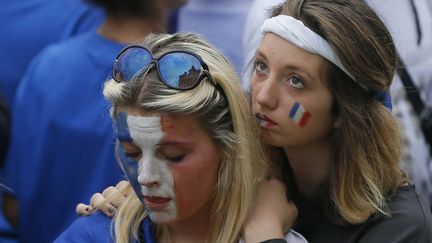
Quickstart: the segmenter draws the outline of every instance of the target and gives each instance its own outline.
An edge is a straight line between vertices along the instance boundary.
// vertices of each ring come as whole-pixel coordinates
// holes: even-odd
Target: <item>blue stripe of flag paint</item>
[[[294,119],[295,116],[297,111],[298,110],[300,106],[299,102],[296,102],[293,106],[289,114],[289,117],[292,119]]]
[[[130,134],[129,131],[127,123],[127,113],[123,112],[119,112],[116,117],[115,122],[115,129],[116,135],[119,141],[126,142],[132,142],[132,139]]]

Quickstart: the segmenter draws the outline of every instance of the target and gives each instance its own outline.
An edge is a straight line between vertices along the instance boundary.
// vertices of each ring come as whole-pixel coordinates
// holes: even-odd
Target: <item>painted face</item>
[[[118,114],[126,115],[126,130],[130,133],[130,137],[118,133],[118,137],[125,155],[129,159],[135,160],[138,164],[138,180],[146,208],[153,222],[161,224],[177,223],[194,218],[208,218],[210,199],[217,179],[219,164],[219,153],[207,134],[193,118],[184,116],[163,115],[146,113],[137,109],[121,107],[117,110]],[[118,127],[118,131],[125,130]]]
[[[256,55],[255,69],[251,80],[253,109],[261,129],[263,139],[268,143],[274,146],[284,147],[308,145],[328,138],[335,122],[335,117],[332,112],[333,98],[329,90],[323,85],[327,78],[327,73],[330,66],[329,62],[321,56],[307,52],[273,33],[266,33],[263,38]]]

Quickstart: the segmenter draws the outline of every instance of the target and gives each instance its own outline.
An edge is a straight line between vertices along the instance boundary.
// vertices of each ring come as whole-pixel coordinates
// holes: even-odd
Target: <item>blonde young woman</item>
[[[243,226],[255,200],[256,187],[260,179],[270,175],[264,150],[257,138],[257,127],[253,121],[249,104],[242,93],[232,67],[218,51],[200,38],[191,34],[150,35],[139,45],[129,45],[121,51],[113,67],[113,78],[105,83],[104,95],[112,104],[112,114],[117,140],[116,155],[130,182],[119,195],[127,194],[127,200],[119,209],[113,220],[101,214],[80,218],[58,238],[56,242],[176,242],[236,242],[241,239]],[[289,233],[286,238],[293,242],[305,242],[299,234]],[[132,187],[136,194],[128,193]]]

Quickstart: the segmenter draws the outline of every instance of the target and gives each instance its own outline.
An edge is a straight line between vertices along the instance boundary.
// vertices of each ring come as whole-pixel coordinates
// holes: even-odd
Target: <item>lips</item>
[[[151,210],[160,210],[166,207],[171,199],[169,198],[157,197],[149,196],[145,196],[144,198],[144,202],[147,208],[148,208]]]
[[[278,125],[277,124],[277,123],[270,119],[266,116],[261,114],[256,114],[256,119],[259,126],[266,128],[270,128]]]

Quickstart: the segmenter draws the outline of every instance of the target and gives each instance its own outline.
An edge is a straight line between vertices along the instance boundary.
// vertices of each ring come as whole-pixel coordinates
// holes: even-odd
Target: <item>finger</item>
[[[100,211],[101,211],[106,215],[109,217],[113,217],[114,215],[117,211],[117,210],[112,204],[108,203],[103,205],[102,205],[99,207]]]
[[[119,190],[122,190],[128,187],[130,186],[128,185],[130,185],[128,181],[124,180],[123,180],[118,183],[117,184],[115,187]]]
[[[101,211],[106,215],[110,217],[113,217],[116,211],[116,209],[110,202],[106,202],[105,199],[106,199],[101,193],[97,193],[93,195],[90,200],[90,206],[96,208]]]
[[[119,182],[116,186],[116,189],[117,187],[119,191],[123,191],[124,192],[123,196],[124,198],[128,197],[131,193],[133,193],[133,191],[131,189],[129,181],[123,180]]]
[[[104,201],[105,197],[100,193],[96,193],[94,194],[93,194],[90,200],[90,205],[91,207],[95,208]]]
[[[116,193],[117,191],[118,193],[118,189],[115,187],[111,186],[107,188],[102,192],[102,196],[105,198],[107,198],[112,195]]]
[[[117,195],[113,197],[108,200],[110,205],[114,207],[116,209],[118,208],[126,201],[127,197],[126,195]]]
[[[81,216],[86,216],[90,214],[93,209],[91,206],[81,203],[79,203],[76,207],[76,213]]]

